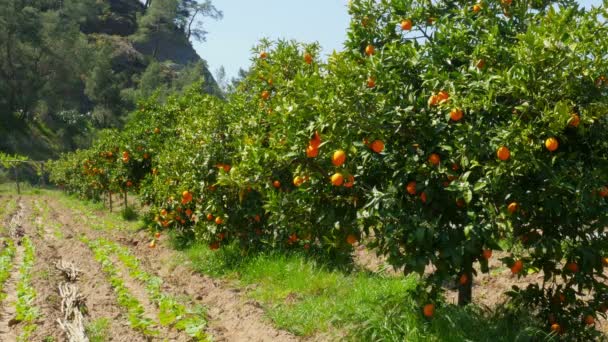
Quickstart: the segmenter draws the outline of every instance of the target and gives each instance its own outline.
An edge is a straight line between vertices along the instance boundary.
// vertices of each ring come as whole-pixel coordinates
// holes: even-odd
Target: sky
[[[347,12],[347,0],[213,0],[213,4],[224,13],[224,18],[218,21],[206,20],[204,28],[208,33],[206,42],[195,42],[194,46],[199,55],[208,62],[209,68],[214,75],[220,67],[224,65],[228,79],[236,76],[240,67],[247,70],[252,56],[251,49],[261,38],[280,39],[294,39],[305,43],[319,42],[323,50],[324,55],[330,54],[333,50],[341,50],[346,37],[346,30],[349,24],[349,16]],[[601,0],[582,0],[581,2],[585,7],[601,4]]]

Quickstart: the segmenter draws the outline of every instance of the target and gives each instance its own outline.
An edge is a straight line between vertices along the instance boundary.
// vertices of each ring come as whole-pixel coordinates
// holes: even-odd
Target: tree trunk
[[[128,208],[128,194],[126,189],[124,192],[124,202],[125,214]]]
[[[109,198],[109,202],[110,212],[114,211],[113,210],[112,194],[110,190],[108,193]]]
[[[19,177],[18,166],[16,166],[12,169],[14,170],[15,181],[16,183],[17,193],[20,194],[20,188]]]
[[[463,306],[471,303],[472,297],[472,284],[473,278],[472,269],[473,265],[471,256],[467,253],[464,257],[463,262],[463,267],[462,271],[461,276],[466,276],[466,283],[463,283],[459,278],[458,293],[458,305]]]

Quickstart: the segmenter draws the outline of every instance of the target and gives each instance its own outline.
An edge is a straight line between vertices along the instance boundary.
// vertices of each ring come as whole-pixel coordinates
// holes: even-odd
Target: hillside
[[[179,15],[188,18],[190,1],[175,2],[178,7],[167,9],[168,1],[145,5],[136,0],[84,1],[45,1],[29,7],[12,0],[0,4],[0,34],[9,38],[0,42],[7,54],[0,63],[0,151],[27,155],[34,159],[56,158],[61,152],[86,147],[99,129],[122,126],[128,113],[133,110],[138,100],[156,93],[161,102],[171,93],[179,92],[196,82],[201,82],[201,91],[222,96],[221,92],[205,62],[196,52],[179,22]],[[164,29],[151,30],[147,27],[159,27],[157,23],[165,23]]]

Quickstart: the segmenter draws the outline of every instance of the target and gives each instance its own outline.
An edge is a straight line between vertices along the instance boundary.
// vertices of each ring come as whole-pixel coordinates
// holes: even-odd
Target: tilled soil
[[[214,341],[296,341],[300,339],[289,333],[275,328],[266,320],[264,313],[259,304],[246,298],[245,294],[223,282],[207,277],[195,272],[185,263],[180,263],[180,256],[161,241],[155,249],[148,248],[149,235],[142,233],[135,233],[113,227],[112,231],[91,229],[86,225],[87,220],[77,211],[65,207],[55,199],[45,195],[44,202],[50,207],[53,219],[61,223],[66,241],[85,234],[90,239],[104,238],[116,242],[129,249],[140,261],[144,271],[163,279],[163,291],[176,297],[186,297],[194,303],[203,305],[207,310],[209,324],[207,332]],[[135,279],[129,279],[127,270],[122,266],[118,266],[118,270],[130,291],[144,306],[147,312],[157,310],[145,297],[145,289]],[[165,338],[171,341],[188,340],[172,332],[166,332]],[[96,217],[105,217],[105,212],[94,212]],[[98,274],[102,272],[97,264]],[[86,258],[94,261],[91,255]],[[70,243],[80,243],[78,240]]]

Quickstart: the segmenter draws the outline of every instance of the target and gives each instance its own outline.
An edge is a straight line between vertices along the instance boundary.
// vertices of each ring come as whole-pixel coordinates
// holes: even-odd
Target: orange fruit
[[[166,217],[168,213],[166,209],[162,209],[160,212],[160,214],[162,217]]]
[[[566,264],[565,267],[569,272],[574,273],[578,273],[580,269],[578,264],[575,262],[570,262]]]
[[[293,180],[293,184],[297,187],[301,186],[304,182],[304,178],[300,176],[295,176]]]
[[[523,261],[521,260],[516,260],[512,266],[511,265],[511,270],[512,274],[517,274],[521,272],[523,268]]]
[[[306,64],[312,64],[313,60],[313,56],[309,53],[306,53],[304,56],[304,60]]]
[[[413,24],[411,19],[406,19],[401,22],[400,26],[403,31],[408,31],[412,29]]]
[[[604,198],[608,196],[608,188],[607,186],[603,186],[602,189],[601,187],[598,193],[600,197]]]
[[[155,248],[156,246],[156,242],[157,241],[153,240],[149,243],[148,247],[151,248]]]
[[[298,241],[298,238],[296,233],[294,233],[290,235],[288,241],[289,239],[289,243],[292,244]]]
[[[460,198],[456,200],[456,206],[460,208],[463,208],[466,204],[467,203],[463,200],[465,199]]]
[[[478,69],[483,69],[485,66],[485,61],[484,59],[480,59],[476,62],[475,67]]]
[[[354,185],[355,179],[353,175],[349,175],[348,178],[349,179],[345,182],[344,183],[344,187],[349,188],[353,187]]]
[[[218,216],[218,217],[215,218],[215,222],[217,225],[221,225],[224,222],[222,218]]]
[[[377,153],[382,153],[385,147],[385,146],[384,142],[381,140],[376,140],[372,142],[370,146],[373,151]]]
[[[603,265],[606,266],[608,266],[608,257],[603,257],[601,260]]]
[[[150,157],[148,153],[144,153],[143,156],[144,159],[149,159],[149,157]]]
[[[416,192],[416,187],[417,185],[415,181],[411,181],[407,184],[406,188],[407,192],[411,195],[416,195],[417,191]]]
[[[273,181],[273,186],[278,189],[279,188],[281,187],[281,182],[277,180]]]
[[[428,159],[429,163],[435,166],[439,165],[441,160],[440,156],[438,154],[434,153],[430,155]]]
[[[594,325],[595,321],[593,316],[589,314],[584,317],[584,321],[586,325]]]
[[[352,234],[349,234],[346,238],[346,242],[351,245],[353,245],[358,242],[358,240],[356,236]]]
[[[437,95],[439,105],[440,104],[449,100],[449,94],[445,91],[441,90]]]
[[[427,103],[429,107],[438,105],[439,99],[437,96],[437,95],[431,95],[428,100]]]
[[[559,333],[561,330],[561,326],[557,323],[555,323],[551,325],[551,331],[556,332],[554,333]]]
[[[206,217],[208,221],[212,221],[214,218],[214,217],[210,212]]]
[[[346,159],[346,153],[342,150],[336,150],[333,154],[331,159],[334,166],[339,167],[344,164],[344,163]]]
[[[225,237],[225,233],[223,232],[222,232],[217,235],[217,236],[220,241],[223,241]]]
[[[423,315],[427,318],[431,318],[434,316],[435,310],[435,305],[431,303],[432,304],[428,304],[424,305],[423,310]]]
[[[365,54],[368,56],[370,56],[374,54],[375,52],[375,48],[374,46],[370,44],[371,45],[367,45],[365,49]]]
[[[130,158],[129,152],[125,151],[122,154],[122,159],[124,163],[125,163],[129,162]]]
[[[420,195],[420,200],[424,203],[428,202],[427,201],[427,194],[424,192],[423,191]]]
[[[453,171],[457,171],[461,168],[460,167],[457,163],[453,163],[451,167],[451,168]]]
[[[159,134],[160,133],[160,129],[158,127],[154,129],[154,134]]]
[[[483,249],[482,255],[484,259],[489,260],[492,256],[492,250],[488,249],[484,250]]]
[[[209,246],[210,249],[213,250],[218,250],[220,246],[220,243],[216,241],[216,242],[211,243]]]
[[[182,204],[187,204],[191,202],[193,198],[193,197],[192,193],[188,191],[184,191],[182,194]]]
[[[475,13],[479,13],[477,12],[481,11],[482,8],[480,4],[475,4],[473,7],[473,12]]]
[[[267,52],[263,51],[262,51],[259,56],[261,60],[262,59],[266,59],[268,56]]]
[[[519,204],[516,202],[512,202],[508,205],[507,209],[510,214],[514,214],[518,209],[519,208]]]
[[[367,80],[367,87],[370,88],[374,88],[376,85],[375,79],[373,77],[369,77]]]
[[[266,90],[262,92],[261,96],[263,100],[268,100],[270,97],[270,92]]]
[[[342,174],[340,173],[335,173],[335,174],[331,176],[331,181],[332,185],[336,186],[340,186],[343,184],[344,180],[344,178]]]
[[[572,116],[571,117],[569,121],[568,120],[568,125],[575,128],[579,126],[580,122],[580,118],[578,114],[574,113],[570,115]]]
[[[127,181],[126,184],[127,187],[130,187],[134,184],[130,181]]]
[[[158,239],[161,237],[161,233],[160,232],[156,232],[155,234],[155,238]]]
[[[552,152],[558,149],[559,144],[557,139],[553,137],[551,137],[545,140],[545,146],[547,149],[548,150]]]
[[[254,221],[259,223],[261,220],[261,219],[260,215],[256,214],[254,217]]]
[[[316,148],[312,145],[309,145],[306,149],[306,154],[308,158],[313,158],[317,157],[319,152],[318,148]]]
[[[509,159],[510,157],[510,152],[508,148],[504,146],[501,146],[497,151],[497,156],[500,160],[505,161]]]
[[[468,284],[469,280],[467,275],[466,274],[462,274],[459,279],[459,284],[463,286]]]
[[[185,214],[189,217],[191,217],[193,213],[191,209],[189,207],[187,210],[186,208]]]
[[[457,109],[455,108],[451,110],[450,115],[450,119],[453,121],[457,122],[461,120],[463,116],[463,112],[461,109]]]

